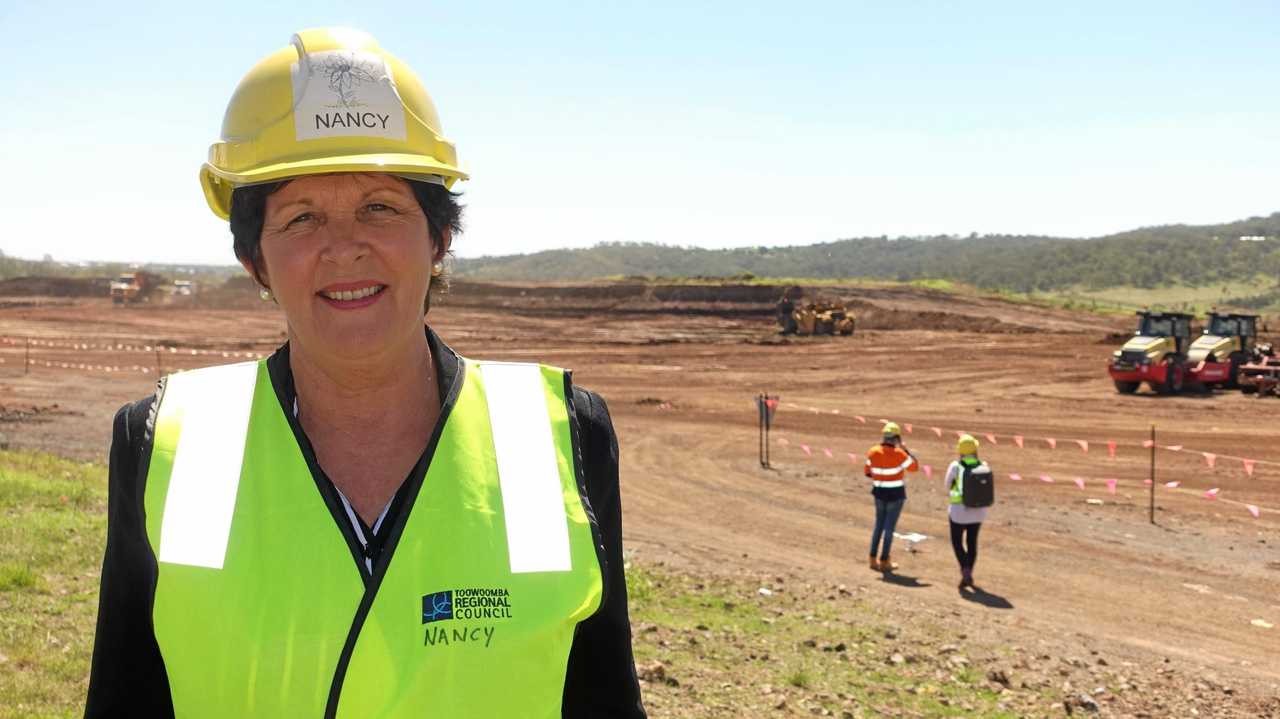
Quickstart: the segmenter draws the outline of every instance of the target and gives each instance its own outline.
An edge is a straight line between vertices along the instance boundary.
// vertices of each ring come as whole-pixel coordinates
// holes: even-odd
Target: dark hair
[[[267,197],[288,183],[285,181],[238,187],[232,193],[229,219],[233,240],[233,250],[238,259],[254,267],[254,279],[266,288],[259,269],[262,263],[261,240]],[[453,193],[442,185],[424,181],[402,178],[407,182],[427,219],[430,237],[438,247],[444,244],[444,228],[448,228],[453,239],[461,232],[464,207],[458,200],[462,193]],[[426,307],[430,307],[430,295],[442,294],[447,291],[449,283],[447,273],[433,279]]]

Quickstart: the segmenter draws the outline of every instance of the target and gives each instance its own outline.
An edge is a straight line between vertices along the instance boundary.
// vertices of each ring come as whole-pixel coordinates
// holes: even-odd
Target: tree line
[[[527,254],[456,259],[452,272],[461,279],[529,281],[584,280],[612,277],[686,278],[693,277],[734,277],[897,280],[948,280],[988,289],[1021,292],[1046,292],[1070,288],[1101,289],[1116,287],[1152,288],[1173,285],[1200,287],[1268,278],[1278,287],[1251,299],[1260,307],[1280,302],[1280,217],[1279,213],[1216,225],[1172,225],[1144,228],[1091,239],[999,234],[958,236],[852,238],[802,246],[763,246],[716,250],[645,243],[603,243],[591,248],[550,250]],[[220,266],[59,262],[48,256],[41,260],[14,258],[0,253],[0,279],[18,276],[109,276],[136,268],[218,282],[241,273],[236,265]],[[1266,239],[1247,242],[1240,237]]]
[[[803,246],[742,248],[714,250],[643,243],[604,243],[591,248],[457,260],[453,273],[458,277],[499,280],[582,280],[615,276],[692,277],[860,278],[905,281],[939,278],[985,288],[1028,292],[1080,287],[1095,289],[1114,287],[1151,288],[1173,284],[1200,286],[1248,280],[1260,275],[1280,279],[1280,214],[1206,226],[1173,225],[1144,228],[1091,239],[1006,235],[853,238]],[[1265,237],[1263,241],[1246,241],[1240,237]]]

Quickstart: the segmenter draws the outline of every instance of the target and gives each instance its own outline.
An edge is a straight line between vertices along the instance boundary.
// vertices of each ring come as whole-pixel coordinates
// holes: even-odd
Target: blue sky
[[[851,236],[1005,232],[1090,236],[1146,225],[1226,221],[1280,210],[1280,54],[1273,49],[1280,8],[1277,2],[657,3],[308,3],[304,6],[232,1],[200,4],[1,3],[0,16],[10,94],[0,139],[0,249],[10,255],[67,259],[230,263],[229,231],[205,207],[196,177],[231,93],[245,71],[301,28],[340,24],[365,29],[419,72],[472,179],[463,185],[469,228],[454,246],[462,257],[588,246],[604,241],[645,241],[713,247],[815,243]]]

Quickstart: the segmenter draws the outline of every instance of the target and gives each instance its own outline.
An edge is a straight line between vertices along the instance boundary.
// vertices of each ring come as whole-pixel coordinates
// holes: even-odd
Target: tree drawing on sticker
[[[357,58],[353,53],[347,55],[337,54],[327,57],[320,63],[319,72],[327,77],[329,89],[337,95],[343,106],[351,107],[358,104],[357,89],[363,84],[377,82],[382,70],[375,61]]]

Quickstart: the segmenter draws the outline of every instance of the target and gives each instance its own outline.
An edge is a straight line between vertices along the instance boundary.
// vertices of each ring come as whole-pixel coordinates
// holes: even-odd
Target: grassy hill
[[[1280,301],[1280,217],[1280,213],[1212,226],[1172,225],[1146,228],[1085,240],[1034,236],[989,235],[848,239],[797,247],[760,247],[714,250],[647,244],[603,244],[587,249],[545,251],[531,254],[461,259],[455,265],[457,277],[535,281],[589,279],[616,276],[680,277],[857,278],[903,281],[937,279],[1021,293],[1070,291],[1085,294],[1109,288],[1153,289],[1182,286],[1200,288],[1227,287],[1236,305],[1267,307]],[[1266,237],[1261,241],[1242,241],[1240,237]]]

